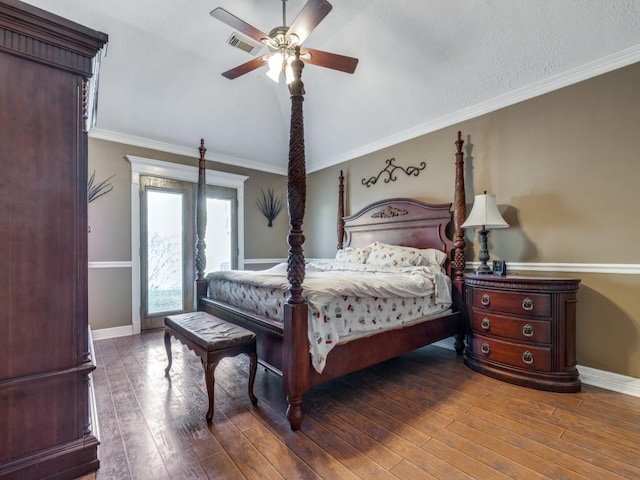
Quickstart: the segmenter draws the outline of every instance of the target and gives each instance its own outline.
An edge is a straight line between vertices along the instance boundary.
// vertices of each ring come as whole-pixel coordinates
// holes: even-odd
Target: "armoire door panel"
[[[77,269],[78,255],[76,197],[78,187],[77,130],[78,80],[74,75],[5,55],[0,70],[11,72],[9,82],[0,81],[3,99],[2,124],[7,125],[9,141],[3,148],[2,176],[8,188],[2,188],[0,209],[4,233],[0,242],[0,258],[7,262],[0,284],[3,295],[2,324],[10,326],[0,338],[0,351],[17,344],[31,346],[16,352],[8,361],[0,363],[0,379],[29,375],[38,372],[68,368],[77,364],[78,348],[68,348],[77,336]],[[37,88],[45,75],[48,89]],[[58,119],[55,123],[46,120],[51,113]],[[47,355],[34,355],[34,351],[46,351]],[[43,107],[33,109],[34,100]],[[12,117],[11,112],[24,112]]]

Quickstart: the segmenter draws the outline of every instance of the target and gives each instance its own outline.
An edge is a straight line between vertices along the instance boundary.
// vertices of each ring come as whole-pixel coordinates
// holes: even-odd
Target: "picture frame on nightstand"
[[[492,270],[494,275],[502,276],[506,276],[507,272],[507,265],[505,261],[501,260],[493,260],[492,266]]]

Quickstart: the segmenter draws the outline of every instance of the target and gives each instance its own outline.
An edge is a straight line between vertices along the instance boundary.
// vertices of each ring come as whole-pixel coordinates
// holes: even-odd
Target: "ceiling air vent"
[[[231,46],[237,48],[255,56],[259,53],[263,46],[263,45],[259,43],[242,36],[238,32],[233,32],[229,38],[227,39],[227,43]]]

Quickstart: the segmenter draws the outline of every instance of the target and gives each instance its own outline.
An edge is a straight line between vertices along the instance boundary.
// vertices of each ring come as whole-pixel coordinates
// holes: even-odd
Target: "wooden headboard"
[[[447,253],[448,258],[445,267],[454,282],[454,286],[456,301],[461,301],[464,279],[465,260],[464,251],[465,247],[463,223],[466,217],[464,177],[464,161],[462,133],[457,131],[456,149],[454,202],[445,204],[430,204],[407,198],[393,198],[372,203],[353,215],[345,218],[344,175],[340,170],[338,196],[337,248],[365,246],[376,241],[397,245],[419,248],[437,248]],[[448,224],[453,220],[454,239],[450,241],[445,232]]]
[[[365,246],[377,241],[394,245],[405,246],[417,248],[434,248],[446,252],[449,259],[445,267],[450,275],[450,267],[453,261],[452,254],[455,243],[446,236],[447,225],[452,221],[451,203],[445,204],[429,204],[414,199],[404,198],[393,198],[372,203],[353,215],[344,218],[345,246],[356,247]]]
[[[345,245],[353,247],[365,246],[376,241],[384,242],[389,244],[419,248],[435,248],[449,253],[453,248],[453,242],[447,238],[445,230],[452,219],[451,204],[428,204],[414,199],[404,198],[395,198],[375,202],[367,206],[355,214],[344,218],[344,225],[346,237]]]

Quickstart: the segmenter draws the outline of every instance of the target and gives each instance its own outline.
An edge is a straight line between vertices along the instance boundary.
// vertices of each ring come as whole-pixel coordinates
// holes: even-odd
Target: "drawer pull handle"
[[[525,311],[529,311],[533,310],[534,306],[533,300],[527,297],[522,302],[522,307]]]
[[[490,326],[490,322],[488,318],[484,317],[486,318],[483,318],[481,325],[484,330],[489,330]]]
[[[490,296],[487,294],[483,294],[482,299],[481,297],[481,302],[483,306],[488,306],[490,303]]]
[[[482,345],[481,349],[484,354],[488,354],[490,351],[490,345],[486,342],[485,341]]]
[[[533,363],[533,354],[529,351],[525,351],[522,355],[522,360],[524,363],[529,365]]]
[[[523,335],[527,337],[529,337],[533,336],[534,331],[533,327],[529,324],[527,324],[523,327],[522,331]]]

